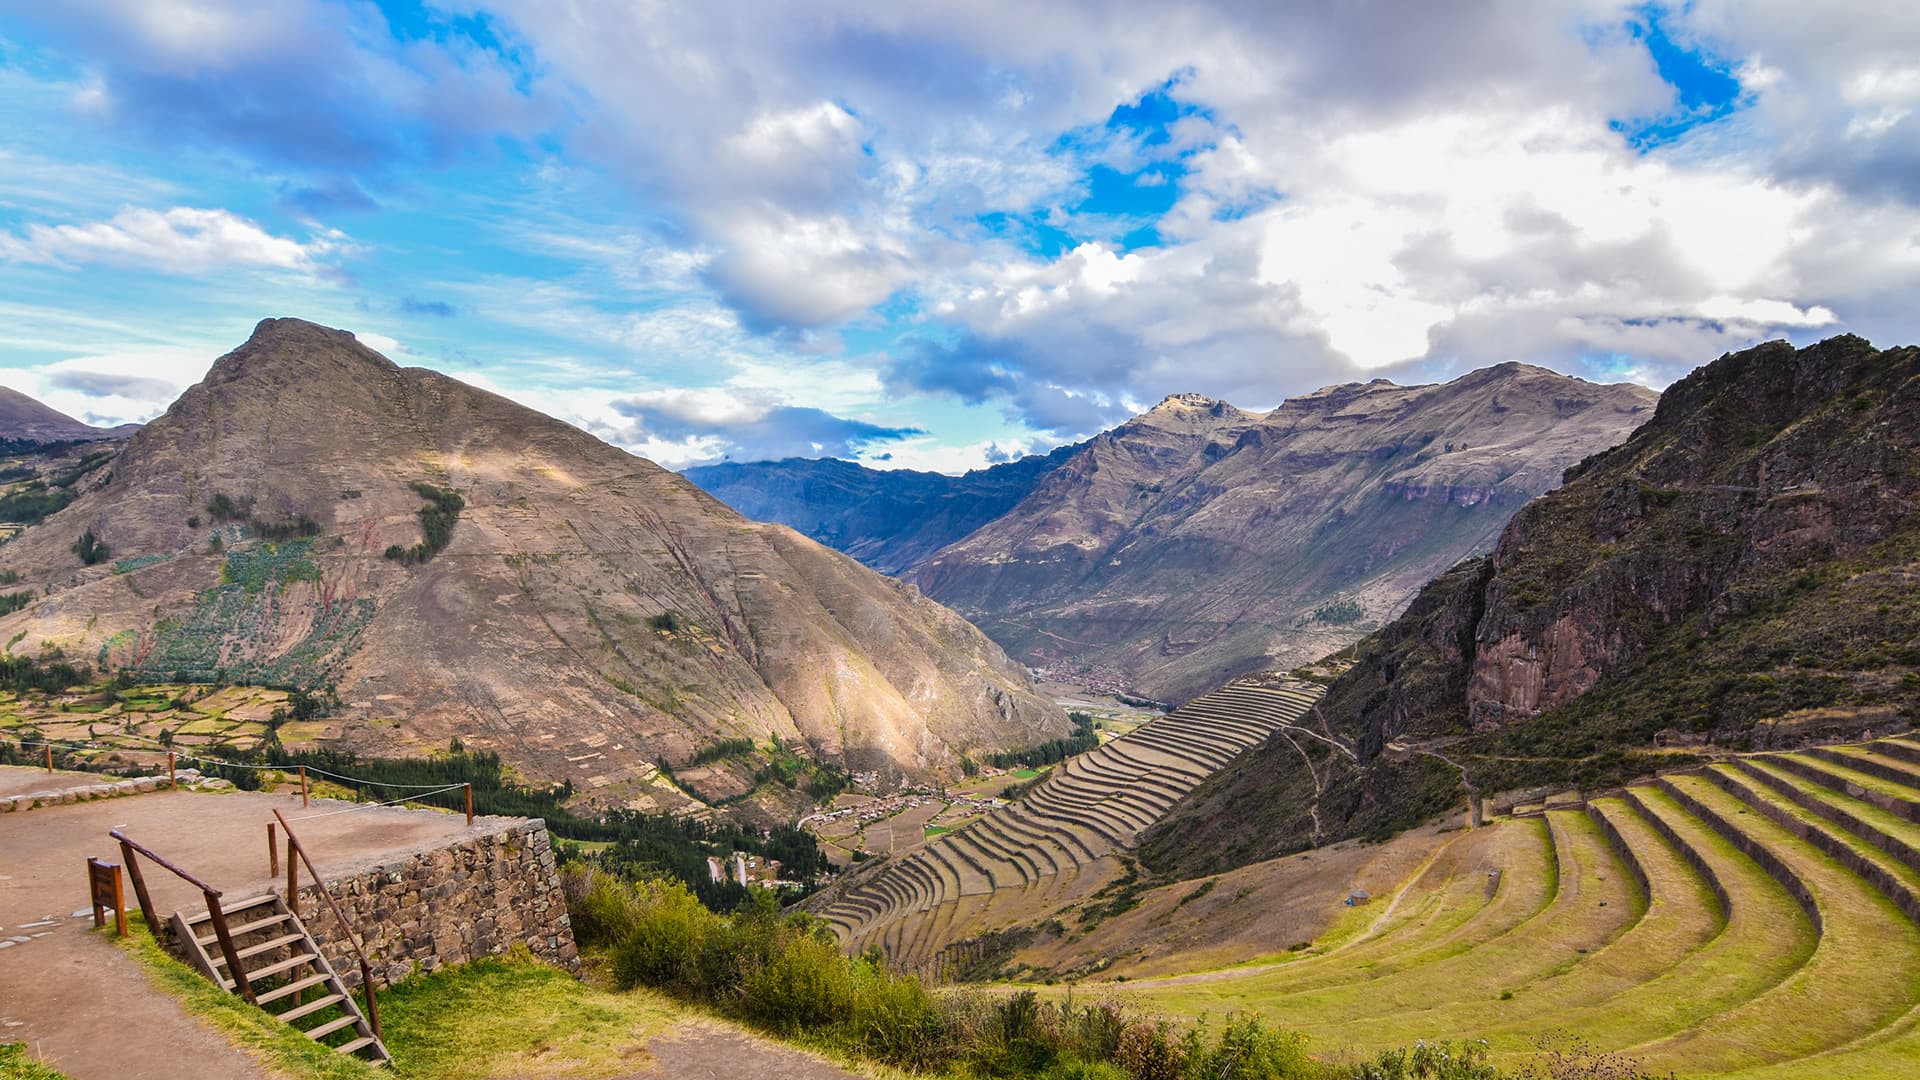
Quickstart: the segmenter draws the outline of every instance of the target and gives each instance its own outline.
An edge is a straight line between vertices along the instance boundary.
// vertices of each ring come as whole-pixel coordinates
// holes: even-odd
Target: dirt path
[[[698,1022],[680,1027],[672,1035],[655,1039],[647,1045],[654,1062],[649,1070],[635,1074],[626,1080],[795,1080],[856,1080],[858,1075],[804,1051],[774,1044],[712,1022]]]
[[[352,805],[319,801],[303,811],[297,794],[162,792],[0,814],[0,1041],[21,1041],[75,1080],[164,1080],[184,1076],[221,1080],[270,1076],[251,1057],[187,1014],[175,1000],[154,988],[136,962],[105,937],[90,933],[84,863],[89,855],[120,862],[119,851],[106,832],[116,826],[235,897],[263,892],[269,884],[265,827],[276,807],[291,818],[322,871],[331,874],[369,865],[469,832],[461,817],[379,809],[333,814]],[[202,902],[200,893],[163,871],[148,867],[146,876],[156,905],[163,915]],[[54,787],[44,770],[0,767],[0,786]],[[500,819],[477,819],[475,833],[499,828]],[[129,882],[126,903],[137,906]]]

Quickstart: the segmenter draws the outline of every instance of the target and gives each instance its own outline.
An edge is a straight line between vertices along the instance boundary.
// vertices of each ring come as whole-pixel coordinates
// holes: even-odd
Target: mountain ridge
[[[1350,836],[1384,836],[1458,803],[1465,783],[1480,794],[1554,784],[1604,788],[1711,751],[1790,748],[1911,728],[1920,715],[1920,610],[1906,585],[1920,564],[1920,348],[1877,349],[1844,334],[1799,350],[1779,341],[1720,357],[1671,387],[1650,419],[1621,444],[1572,466],[1564,486],[1531,502],[1514,516],[1491,553],[1466,560],[1428,583],[1403,616],[1356,646],[1353,666],[1333,680],[1320,711],[1330,731],[1354,747],[1354,763],[1327,754],[1314,791],[1302,786],[1296,749],[1268,746],[1231,765],[1170,814],[1144,847],[1149,864],[1173,873],[1206,872]]]
[[[1176,395],[1099,437],[1043,479],[1018,507],[911,568],[906,577],[973,620],[1016,656],[1050,675],[1177,702],[1246,672],[1305,662],[1358,638],[1354,622],[1394,616],[1422,582],[1493,538],[1512,509],[1558,483],[1561,470],[1624,436],[1653,405],[1654,392],[1627,384],[1603,386],[1512,362],[1477,371],[1445,384],[1403,387],[1384,380],[1324,387],[1258,415],[1197,395]]]
[[[0,386],[0,438],[34,442],[92,441],[126,438],[139,429],[139,424],[129,424],[106,428],[90,425],[62,413],[26,394],[8,387]]]
[[[685,762],[717,739],[777,740],[844,769],[879,772],[883,783],[955,770],[961,753],[1039,742],[1066,733],[1067,720],[990,641],[946,609],[783,527],[752,524],[678,476],[551,418],[424,368],[401,368],[346,333],[297,320],[267,320],[119,452],[107,481],[0,550],[0,564],[49,594],[0,622],[25,656],[51,647],[108,668],[334,688],[342,705],[320,729],[362,750],[419,754],[457,738],[473,749],[494,749],[536,778],[580,777],[595,802],[660,807],[689,801],[657,766]],[[382,554],[420,544],[424,491],[458,490],[465,503],[443,544],[415,565]],[[707,769],[700,791],[719,798],[754,786],[751,761]],[[79,567],[69,547],[84,529],[111,548],[112,563]]]
[[[840,459],[801,459],[696,466],[682,471],[690,481],[751,519],[780,522],[888,574],[896,574],[1010,509],[1043,475],[1078,451],[1079,443],[953,476],[913,470],[880,470]]]

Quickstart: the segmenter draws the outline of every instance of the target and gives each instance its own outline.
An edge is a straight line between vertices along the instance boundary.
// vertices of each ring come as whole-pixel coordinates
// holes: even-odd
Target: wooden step
[[[335,1032],[359,1023],[361,1019],[357,1013],[349,1013],[307,1031],[306,1035],[313,1040],[318,1041]]]
[[[280,898],[274,894],[265,894],[226,904],[222,904],[222,913],[230,916],[249,909],[275,903]],[[187,921],[189,925],[198,925],[211,922],[211,914],[204,911],[197,915],[189,917]]]
[[[249,980],[255,982],[309,965],[318,958],[316,954],[309,952],[302,952],[287,959],[247,972]]]
[[[258,995],[255,1001],[262,1005],[290,996],[327,981],[328,977],[324,972],[303,978]]]
[[[378,1047],[378,1041],[371,1037],[365,1037],[343,1044],[335,1049],[342,1053],[351,1054],[368,1047]],[[377,1051],[382,1060],[387,1059],[383,1049]]]
[[[294,933],[270,939],[266,941],[237,951],[237,956],[243,961],[252,957],[273,951],[275,949],[305,940],[306,934]],[[224,953],[217,952],[209,956],[215,964],[226,964]]]
[[[281,1020],[289,1022],[323,1010],[331,1005],[347,1000],[344,994],[330,993],[275,1015]]]
[[[284,913],[276,913],[266,917],[230,927],[229,931],[230,937],[237,938],[250,932],[289,922],[290,916]],[[195,936],[196,942],[203,947],[215,944],[218,939],[217,934],[210,934],[204,937]],[[200,921],[204,924],[208,920],[204,918]],[[189,925],[193,925],[190,919]]]

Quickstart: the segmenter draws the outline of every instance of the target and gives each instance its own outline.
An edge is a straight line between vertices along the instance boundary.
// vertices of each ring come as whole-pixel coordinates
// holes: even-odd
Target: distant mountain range
[[[270,683],[337,693],[340,707],[314,730],[366,751],[416,754],[445,748],[451,739],[497,752],[530,778],[569,779],[601,805],[684,806],[694,784],[704,798],[804,799],[780,784],[758,784],[775,753],[898,779],[958,775],[960,756],[1041,743],[1070,731],[1068,719],[995,644],[944,606],[782,526],[751,523],[675,475],[561,422],[429,370],[399,368],[343,331],[271,319],[127,443],[83,495],[0,549],[0,561],[37,599],[0,621],[16,656],[50,651],[142,677]],[[84,562],[75,543],[89,533],[109,554]],[[676,785],[655,768],[682,766]],[[750,750],[713,752],[744,738]]]
[[[27,395],[0,385],[0,439],[30,442],[84,441],[125,438],[140,428],[138,424],[123,425],[112,428],[101,428],[86,424],[62,413]]]
[[[1169,701],[1184,700],[1248,671],[1296,665],[1336,650],[1398,614],[1422,583],[1473,551],[1484,550],[1519,505],[1558,484],[1563,469],[1617,442],[1652,413],[1657,394],[1635,385],[1599,386],[1528,365],[1503,364],[1439,385],[1403,387],[1382,380],[1331,387],[1295,398],[1263,416],[1197,395],[1173,395],[1148,412],[1035,469],[1031,490],[1003,513],[896,573],[973,620],[1017,657],[1050,676]],[[788,499],[745,508],[777,511],[787,523],[829,520],[828,512],[808,504],[809,476],[861,476],[858,484],[838,479],[827,490],[868,492],[853,514],[883,502],[905,516],[912,503],[886,495],[893,475],[834,461],[778,463]],[[772,466],[734,466],[729,476],[767,475]],[[914,533],[917,518],[889,518],[898,533]]]
[[[957,476],[907,470],[876,470],[838,459],[796,459],[751,463],[727,463],[686,469],[684,476],[750,519],[783,523],[884,573],[899,574],[1008,511],[1024,499],[1043,475],[1066,461],[1082,447],[1076,444]]]
[[[1788,748],[1910,729],[1920,718],[1920,515],[1920,347],[1884,350],[1849,335],[1797,350],[1780,341],[1723,357],[1668,388],[1653,418],[1622,444],[1575,467],[1564,487],[1526,504],[1504,529],[1492,553],[1465,561],[1427,584],[1404,615],[1357,645],[1354,665],[1334,681],[1320,708],[1321,729],[1347,748],[1337,752],[1314,740],[1270,744],[1238,759],[1152,833],[1144,850],[1150,866],[1178,873],[1209,873],[1349,836],[1385,836],[1458,804],[1468,785],[1479,794],[1557,784],[1593,790],[1682,763],[1695,751]]]

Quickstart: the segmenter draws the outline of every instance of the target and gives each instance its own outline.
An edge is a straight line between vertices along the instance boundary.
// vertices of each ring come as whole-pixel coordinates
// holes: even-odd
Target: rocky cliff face
[[[1656,395],[1636,386],[1599,386],[1525,365],[1509,364],[1473,373],[1445,385],[1404,387],[1382,381],[1325,388],[1259,416],[1194,395],[1180,395],[1094,441],[1042,481],[1021,505],[912,569],[906,577],[977,622],[1015,655],[1054,675],[1180,701],[1247,671],[1298,664],[1340,648],[1398,613],[1420,584],[1470,552],[1487,548],[1516,508],[1557,483],[1564,468],[1621,439],[1651,413]]]
[[[960,753],[1045,741],[1071,726],[997,646],[949,610],[781,526],[753,524],[672,474],[557,421],[428,370],[399,368],[342,332],[292,320],[269,320],[124,447],[107,481],[0,550],[0,563],[46,597],[0,622],[19,655],[56,649],[108,669],[333,688],[342,704],[323,731],[367,751],[421,752],[460,738],[469,748],[494,749],[534,778],[567,779],[598,801],[660,805],[674,798],[654,763],[683,763],[717,739],[742,736],[890,777],[923,776],[956,766]],[[442,490],[465,500],[443,550],[424,561],[403,557],[429,539],[424,515]],[[83,567],[71,546],[85,530],[110,547],[111,560]],[[707,795],[736,794],[719,775]]]
[[[750,519],[785,524],[884,573],[897,574],[1009,510],[1027,496],[1042,477],[1081,449],[1077,444],[957,476],[907,470],[879,470],[836,459],[803,459],[704,466],[684,470],[686,478]]]
[[[1193,868],[1231,848],[1274,854],[1329,837],[1389,831],[1442,808],[1459,796],[1461,776],[1481,793],[1548,783],[1615,783],[1697,746],[1765,749],[1905,728],[1920,717],[1920,607],[1910,587],[1920,568],[1920,348],[1877,350],[1856,337],[1838,337],[1801,350],[1777,342],[1721,358],[1668,389],[1652,419],[1623,444],[1573,467],[1564,486],[1516,513],[1490,555],[1470,560],[1430,583],[1404,616],[1357,646],[1355,662],[1321,703],[1326,722],[1355,748],[1354,760],[1335,758],[1316,824],[1300,813],[1255,824],[1234,818],[1235,807],[1299,805],[1300,770],[1290,747],[1267,748],[1244,759],[1176,813],[1153,842],[1162,865]]]

